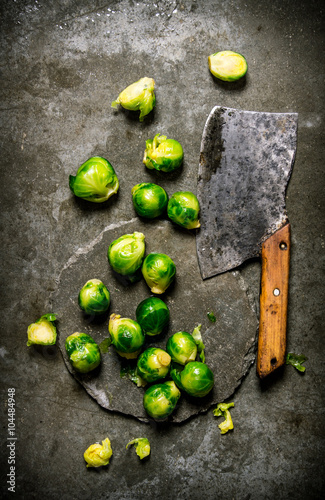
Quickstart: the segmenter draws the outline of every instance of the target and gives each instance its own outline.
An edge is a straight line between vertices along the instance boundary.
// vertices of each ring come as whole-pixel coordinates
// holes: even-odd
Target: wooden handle
[[[260,307],[260,316],[257,361],[257,372],[260,378],[263,378],[285,363],[288,292],[290,253],[290,224],[287,224],[266,240],[262,246],[262,269],[261,284]]]

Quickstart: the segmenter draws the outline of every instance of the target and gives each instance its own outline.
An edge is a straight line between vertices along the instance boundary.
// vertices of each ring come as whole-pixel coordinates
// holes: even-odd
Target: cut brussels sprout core
[[[171,370],[171,376],[180,389],[182,389],[190,395],[196,397],[204,397],[211,391],[214,385],[214,376],[212,371],[205,363],[197,361],[192,361],[187,363],[182,371],[178,371],[176,368]]]
[[[139,357],[137,363],[137,370],[141,378],[147,382],[151,383],[159,380],[165,378],[168,374],[170,367],[171,362],[171,358],[169,354],[162,349],[153,347],[145,350]]]
[[[131,441],[125,446],[127,450],[129,446],[134,445],[135,445],[137,455],[138,455],[140,459],[144,459],[146,457],[150,455],[150,444],[148,439],[146,438],[136,438]]]
[[[153,385],[148,388],[145,393],[143,401],[144,405],[146,411],[150,417],[157,421],[161,421],[166,419],[175,409],[181,394],[175,383],[172,381],[168,381],[163,383]]]
[[[93,315],[98,315],[102,314],[108,310],[110,302],[110,294],[108,290],[101,280],[96,279],[92,279],[87,281],[80,291],[78,297],[78,302],[80,307],[86,314]]]
[[[173,194],[169,200],[167,208],[167,213],[169,218],[175,223],[187,229],[194,229],[200,227],[199,216],[200,207],[199,202],[197,198],[192,192],[184,191],[180,191]]]
[[[166,328],[169,321],[170,316],[170,312],[168,307],[163,300],[157,297],[149,297],[143,300],[137,307],[136,311],[136,315],[137,321],[140,325],[142,329],[146,334],[150,336],[154,336],[160,334]]]
[[[122,357],[129,359],[134,359],[138,357],[145,340],[145,336],[139,324],[134,320],[127,318],[121,318],[121,316],[113,313],[110,317],[108,328],[112,341],[117,353]]]
[[[240,54],[232,51],[227,50],[225,51],[221,51],[213,54],[208,57],[209,67],[212,74],[216,77],[224,81],[229,81],[227,82],[235,81],[241,78],[246,74],[247,70],[247,62],[245,58]]]
[[[184,365],[191,361],[195,361],[197,353],[197,345],[193,337],[189,333],[181,331],[174,334],[169,338],[167,342],[166,349],[169,354],[174,362]]]
[[[152,78],[145,77],[130,85],[121,92],[116,100],[113,101],[111,105],[115,109],[119,103],[123,108],[128,110],[135,111],[140,111],[139,121],[143,121],[144,117],[152,110],[155,105],[156,101],[154,91],[155,83]]]
[[[102,441],[102,444],[96,443],[90,446],[84,453],[84,458],[87,463],[87,467],[96,467],[105,466],[109,464],[109,460],[113,454],[110,441],[107,437],[106,439]]]
[[[100,203],[107,200],[119,190],[119,181],[114,169],[108,161],[101,157],[97,156],[89,159],[79,167],[76,176],[69,175],[69,186],[74,195],[91,202]]]
[[[111,266],[115,272],[124,276],[133,276],[141,266],[144,258],[145,250],[145,237],[143,233],[135,232],[132,234],[127,234],[120,237],[111,243],[108,249],[108,259]]]
[[[166,210],[167,205],[168,201],[168,196],[166,192],[163,188],[156,184],[152,183],[141,183],[134,186],[131,191],[134,208],[138,215],[150,219],[155,218],[163,214]]]
[[[95,369],[99,365],[101,360],[101,356],[99,347],[91,336],[84,333],[76,332],[65,339],[65,347],[71,363],[75,370],[82,373],[87,373]]]
[[[169,139],[164,135],[156,134],[154,138],[146,141],[146,148],[144,153],[143,162],[148,169],[154,169],[165,172],[170,172],[180,167],[183,161],[184,154],[183,149],[180,143],[173,139]]]
[[[142,267],[142,273],[144,278],[152,293],[159,294],[163,294],[173,281],[175,277],[176,271],[176,267],[173,261],[170,257],[165,254],[161,253],[153,253],[148,254],[144,260]]]
[[[54,323],[56,319],[56,314],[47,314],[39,318],[36,322],[29,325],[27,331],[27,338],[28,336],[27,346],[34,345],[54,345],[56,342],[57,332]]]

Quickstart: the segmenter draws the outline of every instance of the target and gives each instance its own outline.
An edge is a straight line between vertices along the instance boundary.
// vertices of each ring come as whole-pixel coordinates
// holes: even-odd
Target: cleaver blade
[[[198,261],[202,278],[205,279],[230,270],[239,266],[247,260],[261,255],[262,259],[261,294],[260,299],[260,321],[257,360],[257,371],[261,379],[285,363],[286,333],[290,247],[290,227],[285,205],[286,188],[292,171],[296,151],[298,114],[294,113],[273,113],[248,111],[225,107],[215,106],[207,118],[202,137],[198,175],[197,196],[200,203],[200,229],[196,236]]]

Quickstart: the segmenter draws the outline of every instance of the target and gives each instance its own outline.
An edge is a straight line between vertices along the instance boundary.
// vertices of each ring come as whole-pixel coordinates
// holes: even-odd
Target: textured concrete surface
[[[8,499],[14,494],[8,490],[9,458],[15,460],[15,496],[19,498],[139,500],[144,499],[228,499],[323,498],[324,488],[324,236],[324,8],[321,0],[301,1],[159,1],[155,2],[67,0],[55,1],[8,0],[1,2],[1,293],[2,325],[0,341],[1,370],[1,496]],[[108,226],[135,218],[130,201],[130,188],[137,182],[156,179],[169,193],[184,189],[195,190],[201,137],[206,118],[215,104],[260,111],[299,113],[297,156],[287,194],[287,207],[292,229],[292,248],[287,350],[307,355],[306,372],[302,375],[289,365],[261,384],[253,367],[233,397],[234,432],[221,436],[217,420],[210,411],[182,424],[150,425],[100,407],[70,375],[58,350],[26,348],[26,327],[51,308],[50,295],[56,288],[56,279],[70,258],[96,238]],[[68,177],[93,153],[109,158],[120,179],[120,193],[103,206],[92,206],[73,197],[68,186]],[[147,172],[141,162],[146,139],[161,131],[183,143],[185,154],[183,170],[168,177]],[[145,75],[156,79],[157,107],[142,124],[129,113],[111,110],[110,103],[125,86]],[[245,83],[234,85],[219,83],[209,74],[207,55],[222,49],[234,49],[247,57],[249,68]],[[82,454],[85,448],[109,435],[114,452],[109,467],[99,470],[86,469]],[[258,302],[260,264],[257,260],[242,266],[241,273]],[[129,439],[147,436],[153,449],[150,459],[141,463],[133,449],[124,450]],[[8,388],[15,388],[15,445],[8,448]],[[180,310],[187,307],[187,300],[179,296],[177,303]]]

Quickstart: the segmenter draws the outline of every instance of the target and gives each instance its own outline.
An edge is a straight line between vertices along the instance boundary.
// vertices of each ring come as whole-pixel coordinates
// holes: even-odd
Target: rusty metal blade
[[[205,124],[202,140],[198,177],[197,195],[201,206],[200,217],[201,227],[197,234],[197,252],[201,274],[203,279],[222,273],[238,266],[248,259],[260,255],[262,242],[288,222],[285,204],[285,193],[292,169],[296,151],[298,114],[294,113],[273,113],[246,111],[216,106],[212,110]]]

